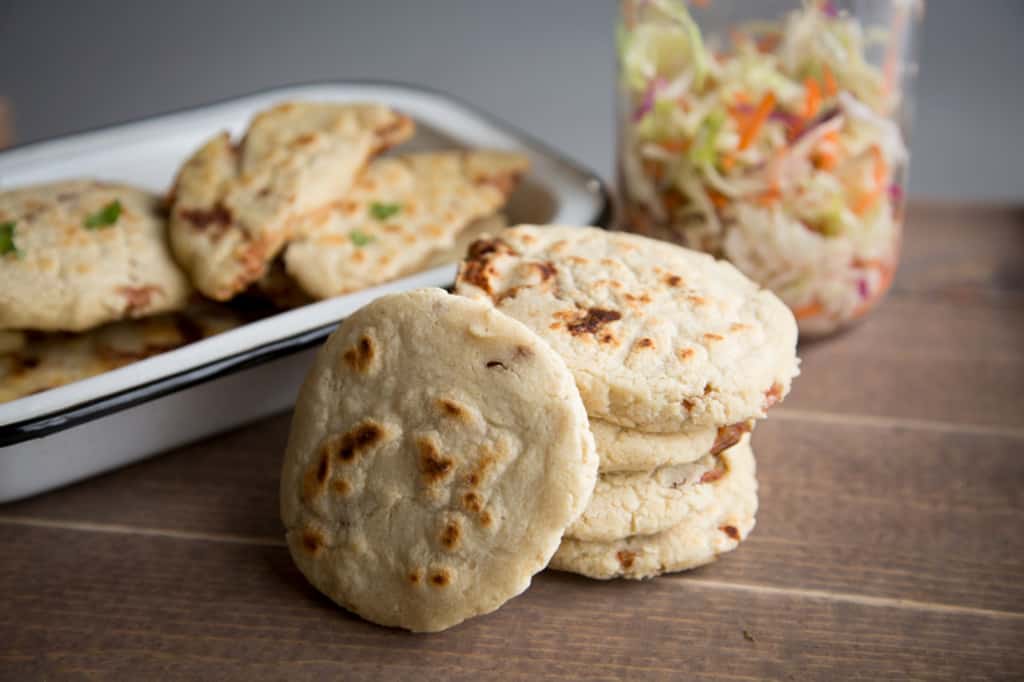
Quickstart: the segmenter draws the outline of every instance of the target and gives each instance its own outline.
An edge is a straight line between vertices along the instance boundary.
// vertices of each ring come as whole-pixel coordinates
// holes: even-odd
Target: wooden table
[[[59,676],[135,679],[192,676],[207,679],[361,679],[600,678],[847,679],[918,678],[977,679],[1024,677],[1024,210],[929,204],[912,208],[901,269],[892,296],[867,322],[847,334],[802,348],[803,371],[790,398],[756,431],[762,499],[757,529],[747,543],[712,567],[646,582],[597,582],[549,571],[537,577],[531,589],[496,612],[435,636],[415,636],[366,623],[333,606],[305,583],[284,549],[277,511],[277,471],[290,420],[285,414],[61,491],[0,508],[0,678],[20,680]]]

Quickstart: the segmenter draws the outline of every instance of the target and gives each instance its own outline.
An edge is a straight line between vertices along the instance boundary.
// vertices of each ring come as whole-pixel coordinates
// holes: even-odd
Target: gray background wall
[[[182,107],[287,82],[327,78],[380,78],[417,83],[452,92],[531,132],[609,178],[613,168],[612,85],[614,74],[612,29],[617,4],[610,0],[437,0],[430,1],[282,0],[138,2],[127,0],[81,2],[46,0],[0,0],[0,92],[16,103],[18,141],[26,141]],[[959,199],[1013,201],[1024,199],[1024,176],[1018,168],[1024,149],[1020,120],[1024,105],[1024,55],[1016,35],[1024,26],[1024,0],[928,0],[923,36],[910,192]]]

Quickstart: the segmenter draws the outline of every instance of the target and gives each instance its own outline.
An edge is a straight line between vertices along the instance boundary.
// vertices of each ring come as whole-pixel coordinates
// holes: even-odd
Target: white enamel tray
[[[0,503],[21,498],[138,460],[179,445],[290,408],[315,349],[342,318],[383,293],[453,283],[455,264],[435,268],[365,291],[303,306],[78,382],[0,405]],[[253,113],[283,100],[381,101],[414,117],[418,134],[401,150],[467,147],[491,147],[521,151],[530,157],[531,169],[506,210],[510,222],[608,225],[611,208],[608,193],[599,179],[531,138],[447,95],[410,86],[376,82],[328,82],[280,88],[205,106],[25,146],[0,153],[0,185],[2,189],[72,177],[91,177],[129,182],[163,193],[169,186],[180,163],[206,139],[222,129],[240,135]]]

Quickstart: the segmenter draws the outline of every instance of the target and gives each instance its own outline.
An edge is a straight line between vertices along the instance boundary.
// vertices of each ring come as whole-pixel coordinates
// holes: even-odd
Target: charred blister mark
[[[624,550],[617,551],[616,557],[622,568],[627,570],[633,567],[637,555],[635,552]]]
[[[566,328],[572,335],[577,336],[588,334],[597,335],[605,326],[622,318],[622,314],[618,311],[599,308],[590,308],[577,317],[574,321],[567,323]]]
[[[439,410],[443,415],[457,420],[466,422],[471,420],[471,416],[470,409],[466,406],[450,398],[439,398],[436,402]]]
[[[366,373],[371,367],[376,356],[376,346],[373,339],[369,336],[364,334],[355,345],[344,352],[342,357],[345,364],[349,369],[362,373]]]
[[[477,492],[470,491],[463,494],[462,499],[462,507],[468,512],[476,514],[480,513],[483,509],[483,499]]]
[[[740,539],[740,535],[738,529],[734,526],[730,525],[726,525],[719,528],[724,533],[731,539],[738,542]]]
[[[322,446],[323,451],[344,463],[352,463],[361,455],[383,442],[385,435],[384,429],[380,424],[368,419],[361,422],[344,434],[335,434],[328,437]]]
[[[454,551],[460,545],[462,529],[457,519],[452,519],[445,524],[439,535],[439,541],[442,548],[447,551]]]
[[[323,552],[326,545],[326,540],[323,535],[319,530],[312,528],[307,528],[302,531],[300,539],[300,544],[303,551],[307,554],[313,557],[317,557]]]
[[[683,278],[674,274],[670,274],[664,277],[663,281],[667,286],[675,288],[681,287],[685,285]]]
[[[209,208],[181,208],[178,212],[179,217],[190,224],[198,231],[203,231],[213,227],[215,237],[233,222],[233,216],[231,212],[223,202],[218,201]]]
[[[160,285],[145,285],[137,287],[124,286],[116,288],[116,293],[124,298],[126,302],[125,314],[133,316],[148,309],[151,306],[154,296],[163,296],[164,290]]]
[[[692,359],[695,355],[695,351],[691,348],[681,348],[676,353],[678,358],[683,361],[688,361]]]
[[[655,348],[655,344],[654,340],[648,337],[642,337],[635,342],[634,346],[634,350],[652,350]]]
[[[442,588],[446,587],[452,583],[454,579],[452,571],[447,568],[442,568],[438,569],[435,569],[430,572],[429,581],[432,586],[438,588]]]
[[[432,486],[449,477],[454,472],[454,463],[450,458],[443,456],[433,439],[426,437],[422,437],[417,440],[417,447],[419,454],[419,468],[425,482]]]

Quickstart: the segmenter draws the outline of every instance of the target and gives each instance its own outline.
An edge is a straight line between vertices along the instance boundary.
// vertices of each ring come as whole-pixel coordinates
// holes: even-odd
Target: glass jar
[[[903,215],[911,84],[915,73],[913,29],[923,13],[922,0],[807,1],[679,0],[623,0],[617,36],[619,60],[619,189],[622,202],[621,227],[726,258],[754,280],[776,292],[793,309],[803,337],[828,334],[861,317],[882,299],[891,283],[898,260]]]

